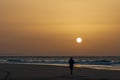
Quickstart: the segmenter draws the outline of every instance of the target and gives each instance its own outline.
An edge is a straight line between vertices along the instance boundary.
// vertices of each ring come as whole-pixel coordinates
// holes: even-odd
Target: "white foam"
[[[120,65],[88,65],[78,64],[73,65],[78,68],[83,67],[88,68],[97,69],[110,70],[115,70],[120,71]],[[40,64],[36,63],[14,63],[17,64],[25,64],[38,65],[48,65],[59,66],[63,66],[68,67],[70,65],[68,64],[51,64],[39,63]]]
[[[116,65],[112,66],[106,65],[85,65],[79,64],[75,64],[74,66],[79,68],[82,67],[88,68],[97,69],[110,70],[115,70],[120,71],[120,65],[118,66],[119,65],[114,66]],[[67,64],[46,64],[44,65],[49,65],[62,66],[70,66]]]

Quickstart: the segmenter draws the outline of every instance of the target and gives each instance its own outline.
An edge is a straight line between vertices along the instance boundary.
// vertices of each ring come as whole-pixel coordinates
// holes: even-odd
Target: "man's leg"
[[[72,71],[73,71],[71,68],[70,73],[72,76]]]
[[[71,71],[71,76],[72,74],[72,69]]]

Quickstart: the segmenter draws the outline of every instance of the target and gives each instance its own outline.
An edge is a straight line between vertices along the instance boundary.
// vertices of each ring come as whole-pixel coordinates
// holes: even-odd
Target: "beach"
[[[73,73],[73,75],[70,75],[69,71],[69,67],[67,66],[63,66],[47,65],[39,65],[23,64],[9,64],[1,63],[0,66],[0,80],[120,80],[120,71],[110,70],[106,70],[94,69],[82,67],[75,67]]]

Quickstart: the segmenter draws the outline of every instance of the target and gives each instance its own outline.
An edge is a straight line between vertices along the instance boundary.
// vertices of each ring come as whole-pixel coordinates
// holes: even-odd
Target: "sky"
[[[120,0],[0,0],[0,56],[120,56],[120,4],[119,6]],[[84,41],[81,43],[77,43],[76,40],[77,37],[81,37]]]

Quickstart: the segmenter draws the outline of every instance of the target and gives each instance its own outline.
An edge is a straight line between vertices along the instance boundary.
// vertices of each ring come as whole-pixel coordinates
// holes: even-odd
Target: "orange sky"
[[[0,55],[25,55],[32,56],[30,55],[39,56],[53,56],[51,55],[58,56],[58,55],[67,56],[71,55],[78,56],[109,56],[111,55],[120,56],[120,35],[119,37],[120,31],[120,4],[119,6],[120,0],[0,0]],[[83,38],[83,42],[80,44],[76,43],[75,40],[78,36]]]

